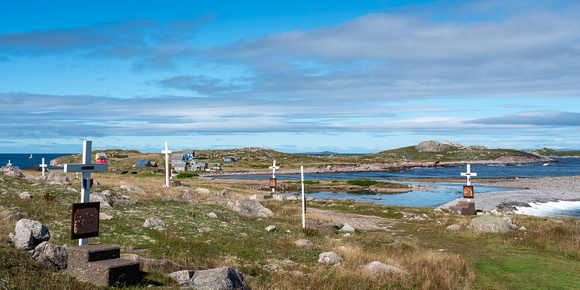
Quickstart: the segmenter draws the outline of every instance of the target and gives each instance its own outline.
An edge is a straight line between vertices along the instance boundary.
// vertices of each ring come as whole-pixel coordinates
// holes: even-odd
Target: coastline
[[[506,165],[557,162],[552,159],[534,159],[522,157],[513,157],[509,158],[500,158],[493,160],[467,161],[439,162],[404,162],[382,163],[363,164],[351,165],[329,165],[316,167],[304,168],[304,174],[341,173],[368,172],[393,172],[404,171],[413,168],[432,168],[455,167],[462,166],[466,164],[483,164]],[[214,177],[236,175],[268,175],[273,173],[269,170],[261,170],[259,171],[226,171],[205,173],[201,173],[200,176],[210,177]],[[284,175],[300,174],[300,168],[295,169],[284,169],[276,170],[277,174]]]
[[[517,179],[510,181],[506,181],[491,183],[486,183],[485,186],[493,187],[514,188],[519,189],[499,192],[477,193],[477,184],[475,184],[475,193],[474,198],[476,210],[489,211],[494,209],[501,210],[513,210],[517,207],[529,207],[531,203],[543,203],[555,201],[580,201],[580,176],[568,176],[564,177],[550,177],[526,179]],[[439,208],[446,208],[466,199],[459,198],[438,207]]]

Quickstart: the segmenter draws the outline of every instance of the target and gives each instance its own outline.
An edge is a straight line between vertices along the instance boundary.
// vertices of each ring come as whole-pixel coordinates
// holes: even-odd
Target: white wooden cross
[[[12,164],[10,160],[9,160],[7,164],[7,166],[12,166]]]
[[[276,178],[275,174],[275,170],[281,168],[278,166],[276,166],[276,160],[273,160],[273,166],[268,167],[273,170],[273,173],[272,178],[274,179]],[[276,192],[275,191],[275,187],[272,187],[272,193]]]
[[[268,168],[273,170],[273,173],[272,178],[276,178],[275,174],[275,170],[277,169],[281,169],[280,168],[279,166],[276,166],[276,160],[273,161],[273,166],[268,166],[270,167]]]
[[[162,152],[160,152],[165,154],[165,164],[166,182],[166,187],[169,187],[169,177],[171,173],[171,171],[170,173],[171,167],[169,161],[169,154],[173,152],[170,150],[168,150],[168,145],[166,141],[165,143],[165,150],[162,150]]]
[[[45,174],[45,167],[47,167],[47,164],[45,164],[45,158],[42,158],[42,164],[38,165],[42,168],[42,175],[44,178]]]
[[[302,198],[302,223],[304,229],[305,227],[305,203],[304,186],[304,181],[303,166],[301,166],[301,180]]]
[[[472,173],[471,171],[470,164],[467,164],[467,172],[463,173],[461,173],[461,176],[465,176],[467,180],[467,186],[470,186],[471,184],[471,176],[477,176],[477,173]]]
[[[82,172],[81,193],[81,203],[85,203],[90,202],[90,189],[91,185],[90,176],[91,172],[104,172],[108,171],[108,164],[91,164],[92,145],[92,141],[83,141],[83,153],[82,164],[64,164],[64,172]],[[88,240],[86,239],[79,239],[79,246],[88,244]]]

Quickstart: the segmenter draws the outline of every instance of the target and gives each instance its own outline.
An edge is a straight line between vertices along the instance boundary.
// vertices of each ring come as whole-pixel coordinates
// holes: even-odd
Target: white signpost
[[[477,173],[472,173],[471,171],[470,164],[467,164],[467,172],[463,173],[461,173],[461,176],[465,176],[467,180],[467,186],[471,186],[471,176],[477,176]]]
[[[42,175],[44,178],[45,174],[45,169],[47,166],[47,164],[45,164],[45,158],[42,158],[42,164],[38,165],[42,168]]]
[[[272,182],[271,181],[272,192],[275,192],[275,180],[276,178],[275,173],[276,169],[278,169],[281,167],[277,166],[276,165],[276,160],[273,160],[273,166],[271,166],[268,168],[273,170],[272,178],[274,181],[274,186],[272,186]]]
[[[304,185],[304,181],[303,166],[301,166],[301,181],[302,199],[302,224],[304,229],[306,227],[305,222],[305,202]]]
[[[7,166],[12,166],[12,164],[10,160],[9,160],[7,164]]]
[[[90,202],[91,172],[104,172],[108,171],[108,164],[91,164],[92,145],[92,141],[83,141],[83,151],[82,164],[64,164],[64,172],[81,172],[82,176],[81,187],[82,185],[81,194],[81,203],[86,203]],[[86,239],[79,239],[79,246],[88,244],[88,240]]]
[[[165,154],[165,164],[166,182],[166,187],[169,187],[169,179],[171,172],[171,166],[169,162],[169,154],[173,152],[170,150],[168,150],[168,145],[166,141],[165,143],[165,150],[161,150],[163,151],[161,153]]]

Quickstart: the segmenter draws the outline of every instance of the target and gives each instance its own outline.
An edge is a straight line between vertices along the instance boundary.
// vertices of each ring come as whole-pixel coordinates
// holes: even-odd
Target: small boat
[[[549,163],[544,163],[543,166],[549,166]]]
[[[34,159],[32,153],[29,158],[30,159]]]

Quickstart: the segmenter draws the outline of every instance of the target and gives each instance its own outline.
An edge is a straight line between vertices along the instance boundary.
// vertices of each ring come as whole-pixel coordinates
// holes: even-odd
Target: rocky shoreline
[[[553,160],[545,158],[541,159],[517,156],[511,157],[503,157],[493,160],[469,161],[445,162],[404,162],[382,163],[367,164],[347,165],[331,165],[316,167],[304,168],[304,174],[311,174],[338,173],[369,172],[393,172],[404,171],[413,168],[432,168],[453,167],[462,166],[466,164],[485,164],[508,165],[534,163],[557,162]],[[201,173],[202,176],[213,177],[237,175],[269,175],[272,171],[220,171],[222,172]],[[275,172],[281,175],[287,175],[300,174],[300,169],[282,169]]]
[[[477,185],[475,185],[475,199],[476,209],[484,211],[489,211],[494,209],[507,210],[513,210],[517,207],[527,206],[531,203],[543,203],[553,201],[580,201],[580,176],[568,176],[566,177],[551,177],[528,179],[518,179],[493,183],[486,183],[485,186],[509,188],[517,188],[518,190],[503,191],[501,192],[477,193]],[[466,199],[460,198],[440,206],[438,208],[445,208],[457,204],[457,202]]]

